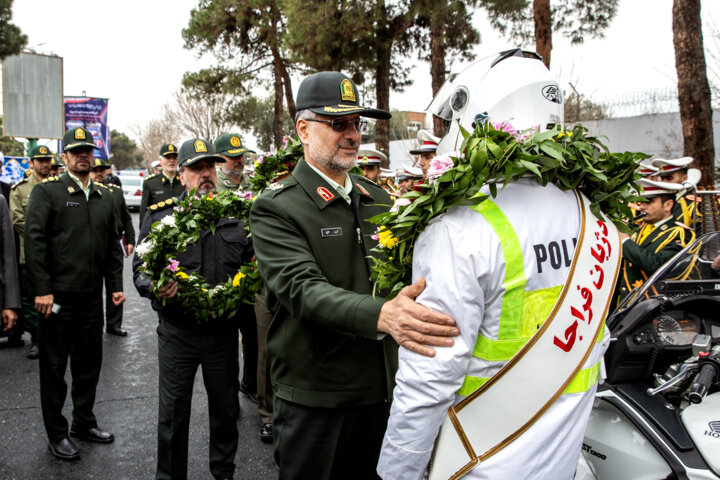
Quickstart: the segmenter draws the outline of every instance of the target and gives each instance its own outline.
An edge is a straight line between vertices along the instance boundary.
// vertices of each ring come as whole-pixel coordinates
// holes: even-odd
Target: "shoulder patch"
[[[24,178],[16,182],[11,186],[11,190],[13,190],[20,185],[25,183],[28,181],[28,177],[24,177]]]
[[[167,199],[154,204],[149,206],[148,209],[149,209],[154,212],[157,211],[167,208],[173,205],[174,203],[174,199]]]
[[[271,191],[282,189],[284,186],[284,184],[280,183],[271,183],[273,184],[269,184],[266,188]]]
[[[60,181],[59,177],[57,176],[52,176],[42,180],[41,184],[42,183],[45,183],[56,182]]]

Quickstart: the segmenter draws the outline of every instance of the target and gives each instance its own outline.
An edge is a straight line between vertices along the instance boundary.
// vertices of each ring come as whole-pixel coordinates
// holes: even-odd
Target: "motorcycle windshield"
[[[720,232],[710,232],[700,237],[664,264],[640,287],[634,290],[623,300],[616,311],[618,313],[631,308],[639,302],[656,294],[662,288],[657,288],[661,282],[685,282],[708,281],[715,286],[714,290],[720,289]],[[695,290],[696,286],[687,290]]]

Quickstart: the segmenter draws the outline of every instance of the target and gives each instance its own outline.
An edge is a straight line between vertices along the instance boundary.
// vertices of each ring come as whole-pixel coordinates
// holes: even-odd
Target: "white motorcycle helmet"
[[[538,127],[542,131],[551,129],[564,121],[563,100],[561,90],[540,58],[536,53],[513,49],[478,60],[459,73],[450,75],[426,110],[449,123],[448,132],[438,145],[437,154],[441,155],[459,150],[463,140],[459,126],[471,132],[477,122],[491,121],[495,123],[506,122],[518,130]]]

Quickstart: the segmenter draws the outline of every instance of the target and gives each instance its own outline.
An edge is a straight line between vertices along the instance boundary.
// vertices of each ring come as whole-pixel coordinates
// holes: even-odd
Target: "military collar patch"
[[[323,187],[318,187],[316,191],[317,191],[318,195],[326,202],[328,202],[335,198],[335,194],[334,196],[327,188]]]
[[[284,184],[280,183],[273,183],[265,187],[269,190],[278,190],[282,188],[283,188]]]
[[[73,193],[75,191],[73,187],[69,186],[68,185],[67,189],[69,193]]]
[[[668,227],[667,224],[663,224],[660,228],[661,231],[665,231]]]
[[[360,192],[369,197],[371,196],[369,192],[359,184],[355,184],[355,185],[358,189]]]

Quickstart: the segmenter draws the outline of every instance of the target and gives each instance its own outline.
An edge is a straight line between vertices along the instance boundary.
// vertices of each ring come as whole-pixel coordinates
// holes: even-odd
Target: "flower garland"
[[[247,228],[253,198],[251,192],[227,191],[207,194],[201,197],[195,196],[194,190],[174,207],[174,213],[153,224],[149,233],[137,247],[136,252],[143,262],[139,270],[153,281],[153,290],[157,296],[159,288],[173,282],[178,281],[178,293],[172,300],[163,300],[163,305],[168,301],[177,301],[188,314],[202,320],[229,318],[236,314],[241,303],[254,304],[255,295],[263,285],[255,264],[251,263],[243,265],[235,275],[224,282],[210,288],[203,277],[195,273],[187,273],[175,257],[197,242],[202,231],[209,231],[214,234],[219,221],[224,218],[236,218],[242,220]]]
[[[292,172],[299,160],[304,157],[303,146],[297,137],[284,136],[283,139],[283,145],[273,154],[266,153],[259,156],[254,163],[255,175],[250,181],[252,191],[257,194],[263,190],[270,184],[276,181],[278,176],[284,173]]]
[[[578,189],[591,200],[590,210],[599,217],[601,211],[623,231],[630,231],[626,223],[633,216],[628,203],[641,199],[632,190],[638,191],[636,167],[638,162],[650,157],[642,153],[610,153],[606,146],[595,137],[589,136],[585,127],[578,125],[571,131],[556,129],[545,132],[529,131],[519,132],[507,123],[493,124],[488,123],[477,127],[472,133],[462,130],[464,138],[460,153],[434,158],[428,172],[428,179],[399,198],[391,210],[370,219],[379,226],[377,235],[379,259],[375,259],[371,275],[376,292],[382,292],[388,298],[393,298],[406,285],[412,284],[412,258],[415,242],[431,219],[458,205],[475,206],[490,197],[481,192],[482,186],[487,186],[491,197],[495,198],[498,189],[528,174],[533,175],[541,185],[554,184],[563,190]]]

